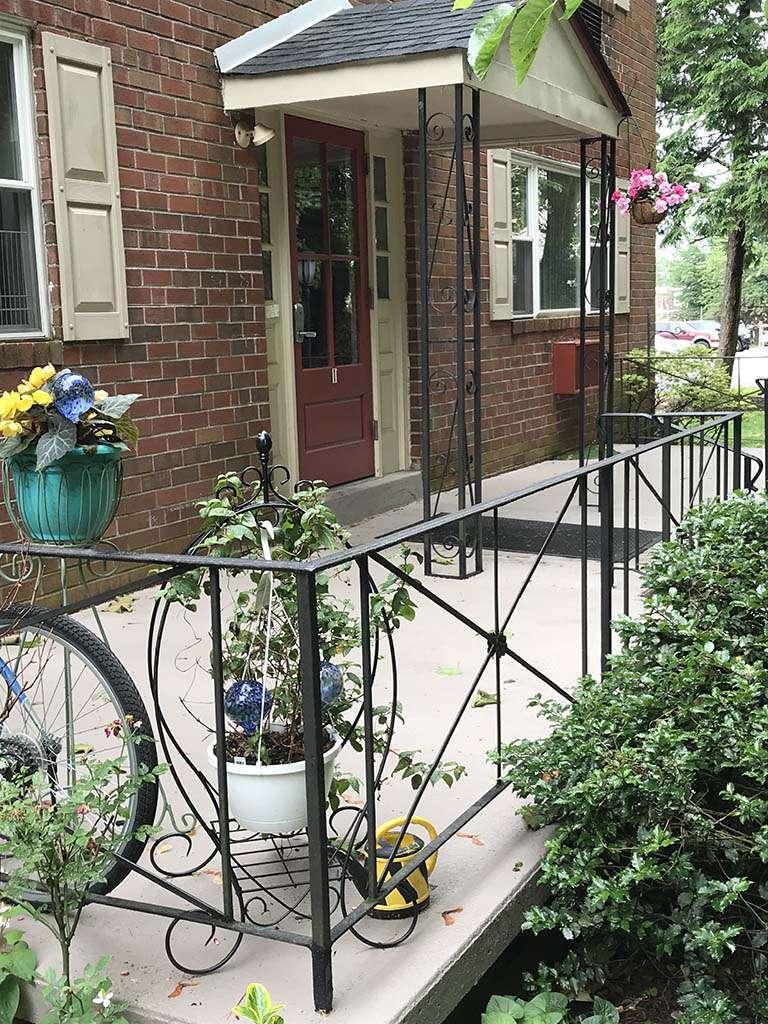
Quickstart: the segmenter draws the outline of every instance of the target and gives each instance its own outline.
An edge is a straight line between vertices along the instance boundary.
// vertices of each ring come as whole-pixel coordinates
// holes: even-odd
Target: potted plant
[[[625,215],[630,213],[637,224],[648,225],[656,225],[662,222],[671,210],[684,204],[691,196],[699,191],[700,185],[695,182],[685,185],[670,182],[665,172],[654,173],[650,168],[632,170],[628,189],[625,191],[619,188],[614,191],[612,198],[620,212]]]
[[[239,573],[233,602],[223,633],[223,671],[225,682],[225,707],[230,723],[223,753],[210,739],[205,753],[211,766],[218,767],[219,757],[225,757],[230,813],[249,832],[283,835],[304,828],[307,823],[303,709],[296,576],[288,572],[250,571]],[[300,486],[280,508],[279,522],[274,526],[264,510],[274,511],[273,503],[262,504],[260,484],[252,489],[233,473],[219,478],[214,497],[201,503],[200,513],[207,529],[194,550],[228,557],[245,556],[297,561],[347,546],[348,534],[325,502],[326,487],[320,483]],[[335,807],[342,791],[360,786],[354,776],[333,772],[339,750],[346,740],[357,750],[362,749],[363,735],[357,712],[362,697],[360,617],[347,595],[349,564],[317,577],[317,638],[321,659],[318,683],[323,712],[326,795]],[[416,615],[408,585],[393,573],[379,584],[370,597],[371,628],[395,629]],[[203,571],[193,570],[164,586],[163,598],[194,609],[204,581]],[[401,708],[377,707],[374,749],[384,755],[389,751],[392,727]],[[416,760],[419,751],[400,751],[392,770],[418,787],[429,768]],[[441,762],[429,781],[454,783],[466,771],[462,765]],[[402,548],[398,567],[408,575],[416,568],[412,551]]]
[[[139,395],[109,396],[106,391],[96,390],[85,376],[66,369],[58,371],[51,364],[36,368],[13,389],[0,395],[0,448],[5,496],[14,522],[28,538],[41,542],[79,545],[98,541],[114,519],[120,496],[122,477],[122,456],[137,439],[137,431],[127,412]]]

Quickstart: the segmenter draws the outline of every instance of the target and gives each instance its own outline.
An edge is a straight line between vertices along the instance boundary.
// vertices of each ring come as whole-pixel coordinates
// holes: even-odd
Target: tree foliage
[[[768,206],[764,200],[768,183],[768,18],[761,0],[743,0],[714,4],[707,0],[658,0],[659,88],[659,112],[667,130],[662,140],[663,164],[679,176],[698,177],[703,186],[695,214],[689,224],[703,238],[728,238],[721,347],[724,354],[732,355],[735,351],[744,268],[756,241],[768,235]],[[675,221],[667,236],[674,239],[684,230],[684,222]]]

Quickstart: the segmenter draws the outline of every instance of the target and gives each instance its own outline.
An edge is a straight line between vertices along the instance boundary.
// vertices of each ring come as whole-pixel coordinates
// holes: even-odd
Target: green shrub
[[[735,410],[753,407],[754,403],[749,396],[740,394],[731,387],[730,377],[722,362],[701,346],[693,346],[676,355],[654,354],[649,357],[643,349],[629,351],[619,383],[619,389],[625,411],[663,411],[672,412],[687,411],[698,412]]]
[[[765,588],[768,577],[768,503],[762,498],[736,496],[728,502],[710,502],[688,515],[676,542],[657,548],[645,573],[646,603],[640,616],[617,622],[621,647],[603,680],[584,679],[572,710],[541,698],[535,702],[554,729],[545,739],[516,741],[504,750],[505,772],[540,824],[558,824],[544,856],[541,880],[551,891],[550,903],[529,912],[525,927],[538,931],[554,928],[576,944],[561,965],[540,971],[539,986],[546,990],[559,987],[572,997],[586,989],[599,990],[607,978],[653,970],[676,985],[678,1024],[733,1024],[768,1020],[768,675],[765,650]]]

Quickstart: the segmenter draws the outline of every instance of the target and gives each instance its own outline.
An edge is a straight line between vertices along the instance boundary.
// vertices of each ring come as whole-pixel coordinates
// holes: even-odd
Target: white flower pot
[[[305,828],[307,824],[307,809],[305,776],[306,762],[301,761],[288,764],[254,765],[226,763],[230,814],[247,830],[255,833],[284,834]],[[326,798],[330,789],[336,760],[342,744],[341,737],[333,732],[334,744],[324,755],[325,792]],[[214,743],[209,744],[207,752],[208,762],[215,767],[219,766]]]

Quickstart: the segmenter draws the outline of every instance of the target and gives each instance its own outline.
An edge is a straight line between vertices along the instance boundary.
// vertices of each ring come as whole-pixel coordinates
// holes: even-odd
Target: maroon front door
[[[303,478],[324,480],[332,485],[367,477],[374,474],[371,359],[363,135],[358,132],[289,116],[286,120],[286,135],[293,294],[293,330],[297,399],[300,472]]]

